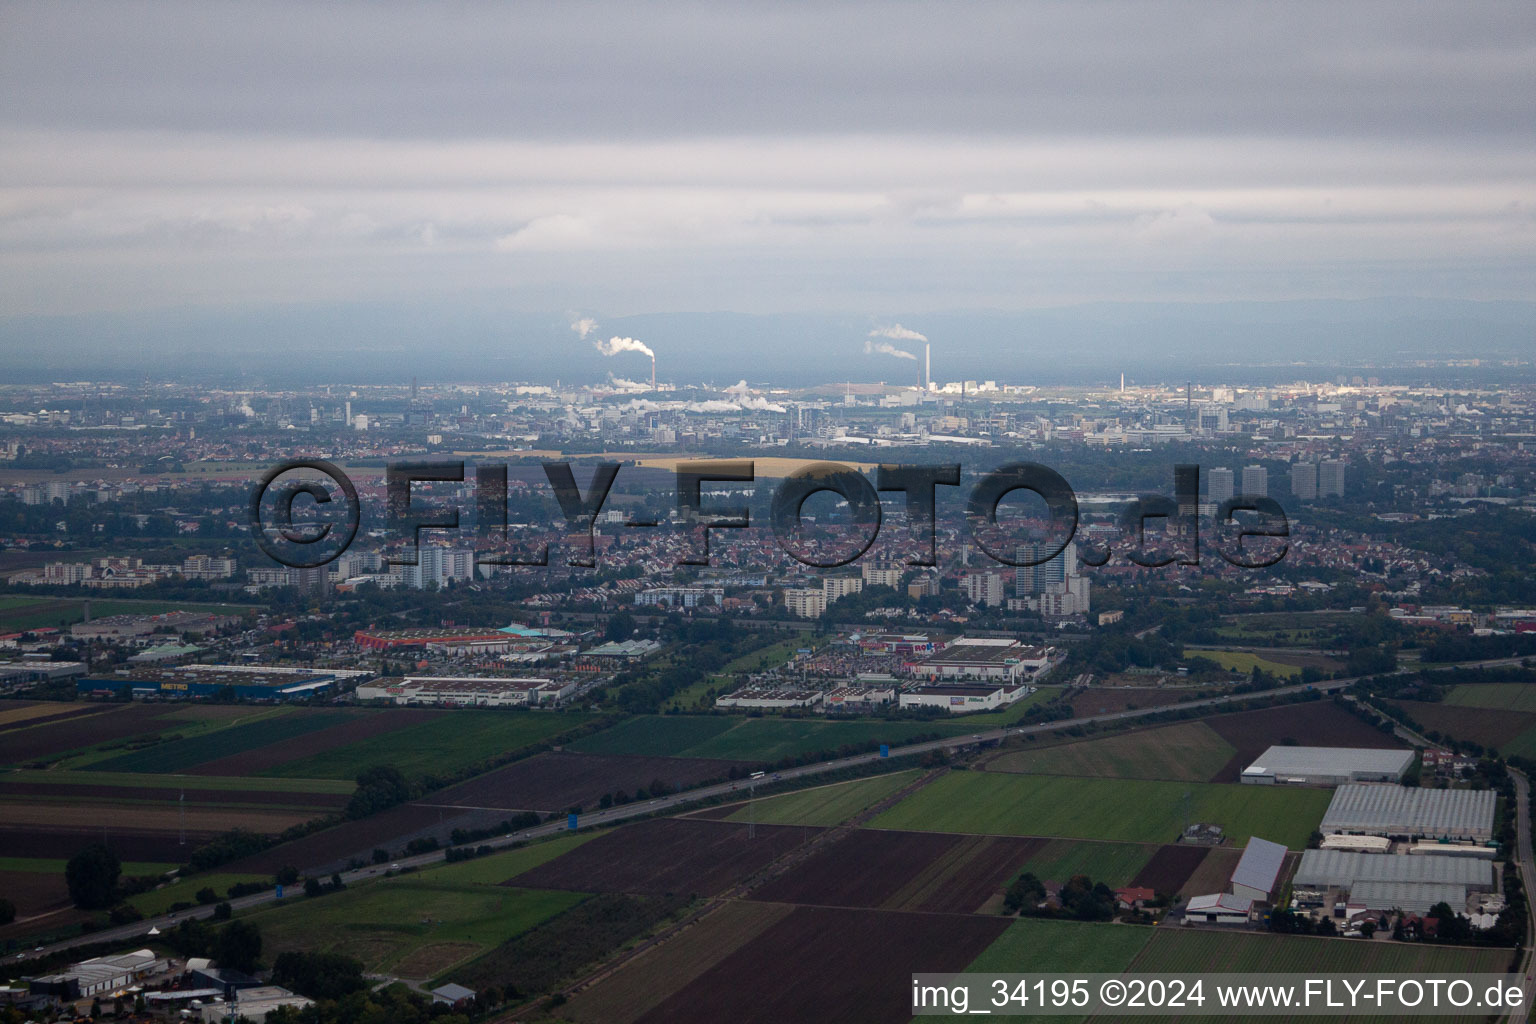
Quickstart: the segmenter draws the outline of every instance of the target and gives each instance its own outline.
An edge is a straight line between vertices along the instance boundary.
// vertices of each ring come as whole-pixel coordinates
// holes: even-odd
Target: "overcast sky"
[[[418,298],[612,315],[682,310],[829,311],[1019,309],[1095,300],[1186,301],[1394,296],[1527,299],[1536,293],[1536,4],[1530,3],[1217,3],[785,4],[312,5],[7,3],[0,7],[0,316]]]

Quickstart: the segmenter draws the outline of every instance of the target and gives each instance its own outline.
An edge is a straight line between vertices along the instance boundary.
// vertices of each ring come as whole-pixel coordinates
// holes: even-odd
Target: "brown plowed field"
[[[434,808],[403,805],[363,819],[349,822],[281,845],[236,862],[222,870],[233,872],[268,872],[289,865],[305,870],[360,855],[366,859],[374,847],[385,847],[393,854],[398,854],[403,843],[396,840],[447,821],[450,825],[455,816]]]
[[[1006,918],[801,907],[751,940],[640,1018],[643,1024],[759,1024],[782,1024],[787,1021],[843,1021],[876,1024],[911,1020],[911,974],[918,971],[961,972],[1009,926]]]
[[[1526,712],[1468,706],[1460,706],[1434,702],[1392,701],[1426,729],[1446,733],[1458,739],[1473,741],[1486,747],[1502,749],[1536,725],[1536,715]]]
[[[880,830],[857,830],[752,892],[753,900],[822,906],[937,911],[968,914],[982,905],[1046,840],[1036,838],[975,836]]]
[[[1131,882],[1131,886],[1146,887],[1165,893],[1179,893],[1206,858],[1211,848],[1191,845],[1172,844],[1162,846],[1142,868]]]
[[[1213,716],[1204,721],[1238,751],[1210,782],[1237,782],[1243,768],[1255,761],[1268,747],[1292,740],[1299,745],[1367,748],[1372,749],[1400,749],[1407,745],[1395,736],[1381,732],[1328,700],[1319,700],[1264,709]]]
[[[210,761],[187,769],[189,774],[242,777],[323,752],[338,749],[354,742],[389,733],[430,720],[448,712],[430,709],[401,709],[363,713],[347,722],[269,744],[263,747]]]
[[[104,841],[121,860],[168,863],[183,862],[193,849],[213,835],[188,831],[186,846],[179,843],[179,832],[150,832],[115,829],[104,833],[102,828],[70,828],[60,827],[43,829],[0,824],[0,855],[68,860],[86,846]]]
[[[52,784],[44,782],[8,782],[0,775],[0,799],[14,796],[45,797],[60,800],[129,800],[176,805],[183,790],[166,787],[144,787],[89,784]],[[303,793],[277,790],[259,791],[196,789],[189,788],[184,791],[189,808],[194,804],[245,804],[338,809],[345,806],[350,797],[341,794]]]
[[[176,709],[168,706],[122,705],[87,705],[96,709],[106,708],[105,713],[58,721],[8,731],[0,750],[4,763],[24,763],[45,758],[68,751],[135,736],[164,731],[174,731],[176,723],[164,719]]]
[[[1188,896],[1211,894],[1226,891],[1232,873],[1241,857],[1242,849],[1224,847],[1208,848],[1207,855],[1184,883],[1183,892]]]
[[[559,751],[543,753],[507,766],[424,799],[426,803],[465,807],[562,812],[575,805],[593,809],[604,794],[621,790],[631,795],[640,788],[649,788],[654,780],[661,780],[676,789],[690,788],[708,780],[724,780],[732,767],[746,767],[748,763],[719,760],[621,755],[596,755]]]
[[[7,730],[71,718],[76,718],[106,710],[100,705],[85,705],[67,702],[32,702],[8,701],[0,705],[0,730]]]
[[[0,802],[0,820],[13,825],[30,825],[41,829],[102,827],[141,830],[162,830],[175,835],[184,823],[188,831],[215,833],[239,828],[259,833],[276,834],[313,816],[307,811],[280,810],[257,808],[222,808],[188,804],[184,812],[172,801],[158,807],[126,804],[92,803],[49,804],[45,802],[13,800]]]
[[[68,887],[63,873],[0,871],[0,895],[9,900],[15,905],[18,918],[28,917],[44,911],[69,905]]]
[[[749,838],[747,825],[694,819],[654,819],[616,830],[501,884],[518,887],[654,895],[673,893],[715,894],[744,881],[782,855],[802,844],[819,829],[795,826],[757,825],[755,838]]]
[[[1196,695],[1195,691],[1175,688],[1159,688],[1115,687],[1105,686],[1101,687],[1091,687],[1075,695],[1070,702],[1074,717],[1083,717],[1122,711],[1134,708],[1160,707],[1194,699]]]

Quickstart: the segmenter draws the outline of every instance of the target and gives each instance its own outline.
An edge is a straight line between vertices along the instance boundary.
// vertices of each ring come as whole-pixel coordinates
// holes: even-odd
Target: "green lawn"
[[[175,773],[215,759],[259,749],[279,741],[309,734],[349,720],[352,716],[346,712],[292,709],[293,713],[270,717],[258,721],[237,725],[115,756],[90,764],[88,771],[97,772]]]
[[[1189,793],[1188,820],[1219,824],[1225,828],[1229,842],[1241,846],[1255,833],[1296,850],[1303,847],[1331,801],[1331,790],[1245,786],[1234,784],[1081,778],[955,771],[931,784],[875,819],[874,827],[965,833],[1052,836],[1132,842],[1168,843],[1176,840],[1185,819],[1184,793]]]
[[[1102,882],[1114,888],[1128,884],[1159,848],[1156,844],[1101,842],[1072,839],[1053,839],[1021,866],[1018,873],[1031,872],[1041,879],[1065,883],[1074,875],[1086,875],[1096,882]]]
[[[1022,720],[1025,714],[1030,707],[1046,703],[1060,696],[1063,688],[1059,686],[1047,685],[1038,687],[1035,692],[1000,711],[974,713],[956,717],[955,723],[964,726],[985,726],[989,728],[1013,724]]]
[[[1017,773],[1187,781],[1205,781],[1216,775],[1237,751],[1204,722],[1189,722],[1176,725],[1041,748],[1028,747],[999,756],[988,763],[988,770]]]
[[[313,899],[298,895],[287,898],[284,905],[255,912],[246,918],[263,932],[263,957],[269,960],[286,951],[343,953],[360,959],[370,972],[388,972],[411,978],[429,978],[488,951],[584,900],[584,894],[483,885],[441,883],[408,875],[370,883]]]
[[[461,709],[416,725],[257,772],[267,777],[352,779],[369,766],[391,764],[407,775],[447,775],[502,754],[520,749],[580,726],[591,718],[586,714]]]
[[[794,825],[834,826],[884,799],[915,780],[919,774],[915,769],[856,781],[824,786],[756,801],[751,811],[744,806],[725,820],[746,822],[750,818],[760,823]]]
[[[569,744],[567,749],[583,753],[604,755],[677,756],[681,751],[735,727],[744,719],[730,716],[644,715],[625,719],[610,728]]]
[[[1021,917],[965,969],[969,973],[1045,973],[1120,972],[1126,969],[1152,936],[1153,928],[1136,926],[1062,921]],[[1080,1016],[1030,1015],[990,1016],[986,1019],[1019,1022],[1060,1022],[1082,1020]]]
[[[1524,683],[1482,683],[1478,684],[1462,684],[1454,687],[1444,695],[1444,703],[1451,705],[1526,712],[1536,712],[1536,684]]]
[[[1425,973],[1470,972],[1504,973],[1510,961],[1510,950],[1379,941],[1357,941],[1329,938],[1191,929],[1157,928],[1155,935],[1132,965],[1136,972],[1338,972]]]

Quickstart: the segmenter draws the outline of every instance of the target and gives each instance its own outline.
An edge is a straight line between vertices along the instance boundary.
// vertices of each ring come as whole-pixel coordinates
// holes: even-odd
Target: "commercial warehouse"
[[[1345,748],[1341,747],[1271,746],[1241,773],[1241,783],[1263,785],[1286,784],[1338,786],[1354,782],[1399,782],[1412,764],[1414,754],[1412,750]]]
[[[493,707],[553,704],[569,696],[576,689],[577,681],[538,678],[459,677],[416,676],[394,682],[382,680],[356,688],[356,698],[361,701],[391,701],[396,704],[439,705],[466,707]]]
[[[1387,855],[1330,850],[1308,850],[1304,851],[1293,882],[1297,887],[1351,889],[1361,882],[1378,882],[1455,885],[1466,891],[1493,891],[1495,884],[1494,867],[1489,861],[1464,857]]]
[[[1011,704],[1031,692],[1030,688],[1023,686],[946,686],[918,687],[899,695],[898,707],[937,707],[952,712],[964,712],[992,710]]]
[[[1361,882],[1351,890],[1350,903],[1374,911],[1400,910],[1406,913],[1425,915],[1438,903],[1446,903],[1457,913],[1462,913],[1466,902],[1466,890],[1461,886],[1433,883],[1380,882]]]
[[[1421,838],[1488,843],[1492,841],[1497,795],[1491,790],[1444,790],[1392,785],[1354,784],[1339,786],[1320,825],[1322,833],[1351,833],[1407,839]]]
[[[87,676],[76,680],[77,692],[83,695],[109,695],[119,693],[126,685],[135,698],[159,697],[172,699],[231,695],[241,699],[278,701],[309,698],[332,691],[343,676],[367,675],[360,672],[262,666],[185,665],[142,669],[105,676]]]
[[[925,656],[914,668],[914,674],[932,680],[953,679],[1013,682],[1030,673],[1043,669],[1048,663],[1049,652],[1046,648],[1021,646],[1017,641],[1004,638],[960,638],[942,650]]]

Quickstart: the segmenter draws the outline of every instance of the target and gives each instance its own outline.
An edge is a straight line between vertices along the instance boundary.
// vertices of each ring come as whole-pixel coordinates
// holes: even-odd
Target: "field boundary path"
[[[1517,804],[1517,860],[1527,901],[1526,946],[1522,967],[1523,1005],[1517,1010],[1512,1010],[1508,1017],[1511,1022],[1526,1020],[1536,997],[1536,947],[1536,905],[1533,901],[1532,883],[1536,881],[1536,860],[1533,856],[1531,825],[1529,780],[1522,771],[1510,767],[1509,771],[1515,787]]]

